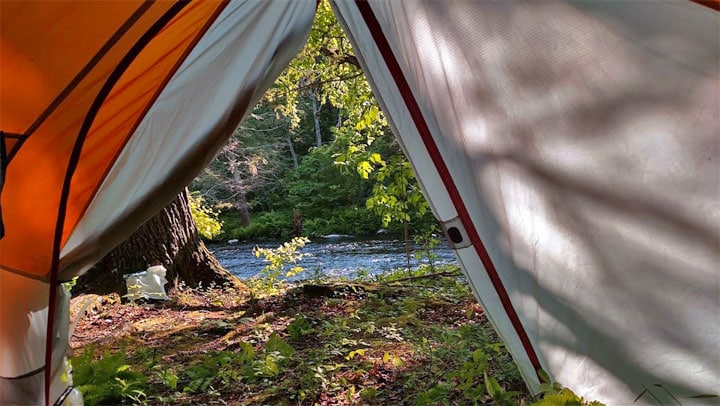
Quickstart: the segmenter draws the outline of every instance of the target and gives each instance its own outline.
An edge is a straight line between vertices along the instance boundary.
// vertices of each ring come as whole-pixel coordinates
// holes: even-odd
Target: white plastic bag
[[[128,298],[132,301],[143,298],[147,299],[166,300],[170,300],[165,291],[164,285],[168,282],[166,278],[166,268],[161,265],[148,267],[146,271],[132,274],[125,276],[127,289],[128,293],[124,297]]]

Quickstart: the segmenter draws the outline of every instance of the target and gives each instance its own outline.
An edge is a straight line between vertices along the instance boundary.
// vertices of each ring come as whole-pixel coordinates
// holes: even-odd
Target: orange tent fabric
[[[4,2],[1,16],[3,69],[0,81],[2,100],[0,112],[2,131],[15,135],[6,146],[8,157],[7,180],[3,190],[2,206],[6,235],[0,242],[0,267],[46,280],[53,269],[53,259],[88,205],[109,167],[158,93],[225,3],[221,2],[201,2],[185,3],[128,1],[106,2],[33,2]]]

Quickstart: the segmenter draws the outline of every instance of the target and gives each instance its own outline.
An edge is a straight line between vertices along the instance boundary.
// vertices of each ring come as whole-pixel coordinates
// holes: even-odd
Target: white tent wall
[[[415,169],[436,216],[464,237],[456,253],[487,313],[513,355],[531,389],[538,390],[537,366],[583,396],[613,404],[640,402],[687,402],[690,396],[717,392],[720,375],[720,194],[718,96],[720,20],[716,11],[688,1],[642,2],[623,1],[545,2],[361,2],[334,0],[334,7],[352,42],[375,91]],[[476,230],[480,241],[470,238]]]
[[[14,273],[0,270],[0,355],[0,405],[28,405],[42,403],[43,390],[45,377],[44,371],[48,316],[49,308],[48,303],[49,283]],[[73,382],[68,374],[66,352],[69,341],[69,294],[64,286],[58,286],[58,304],[55,308],[53,331],[52,365],[50,395],[54,399],[58,399]]]
[[[279,1],[236,1],[230,2],[167,85],[145,117],[117,159],[83,217],[63,247],[60,257],[60,279],[68,279],[84,271],[136,228],[166,205],[210,162],[240,121],[254,106],[257,101],[304,44],[314,15],[315,5],[313,1]]]

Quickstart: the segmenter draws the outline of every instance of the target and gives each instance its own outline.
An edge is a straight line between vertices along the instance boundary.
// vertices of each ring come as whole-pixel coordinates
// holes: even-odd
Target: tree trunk
[[[207,287],[213,282],[218,286],[228,285],[244,290],[244,284],[222,267],[200,239],[188,205],[188,193],[187,188],[167,207],[152,218],[126,240],[103,258],[90,270],[78,279],[78,285],[73,289],[80,292],[102,294],[116,293],[123,295],[127,292],[123,276],[145,270],[149,265],[162,264],[168,271],[166,276],[171,285],[176,277],[191,287]]]
[[[299,166],[299,164],[297,156],[293,146],[292,141],[290,136],[289,135],[286,139],[288,144],[290,153],[293,161],[293,166],[294,170],[298,170]]]
[[[235,207],[238,209],[240,216],[240,225],[243,227],[248,227],[250,223],[250,218],[249,207],[246,198],[245,192],[238,192],[236,199],[236,203]]]
[[[321,133],[319,116],[320,108],[317,101],[317,96],[314,90],[310,94],[312,104],[312,108],[314,121],[316,140],[316,146],[321,148],[322,144],[322,138]]]
[[[235,170],[231,170],[234,182],[233,189],[236,193],[235,197],[236,201],[235,206],[239,211],[241,218],[241,226],[245,227],[249,226],[250,220],[249,206],[246,197],[246,192],[247,188],[245,185],[245,179],[243,179],[243,175],[237,167]]]

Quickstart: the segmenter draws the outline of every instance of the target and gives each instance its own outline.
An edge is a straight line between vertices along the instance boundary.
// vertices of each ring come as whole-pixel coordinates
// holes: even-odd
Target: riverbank
[[[302,404],[431,404],[446,402],[461,404],[483,403],[493,400],[484,383],[484,373],[497,381],[503,390],[494,396],[506,396],[514,402],[529,398],[513,362],[455,267],[437,275],[416,277],[394,284],[392,278],[407,277],[405,273],[383,278],[376,283],[363,282],[294,286],[277,294],[261,298],[239,297],[232,292],[217,290],[198,292],[186,289],[172,291],[172,301],[131,305],[96,297],[97,306],[80,321],[71,342],[76,358],[74,362],[76,384],[85,391],[87,404],[115,404],[119,402],[175,405],[186,404],[279,405]],[[76,309],[89,295],[72,299]]]
[[[299,212],[299,220],[302,234],[313,239],[332,234],[351,235],[361,238],[372,238],[377,236],[379,231],[385,235],[400,238],[404,235],[403,222],[392,222],[388,225],[383,225],[382,217],[364,207],[354,207],[336,207],[308,212]],[[262,241],[289,240],[295,225],[295,217],[292,209],[253,213],[247,226],[242,226],[241,216],[237,211],[227,210],[220,212],[218,219],[222,224],[222,232],[216,237],[216,242],[234,240],[253,242]],[[424,234],[428,234],[439,228],[437,221],[428,210],[423,216],[412,216],[408,225],[411,237]]]

